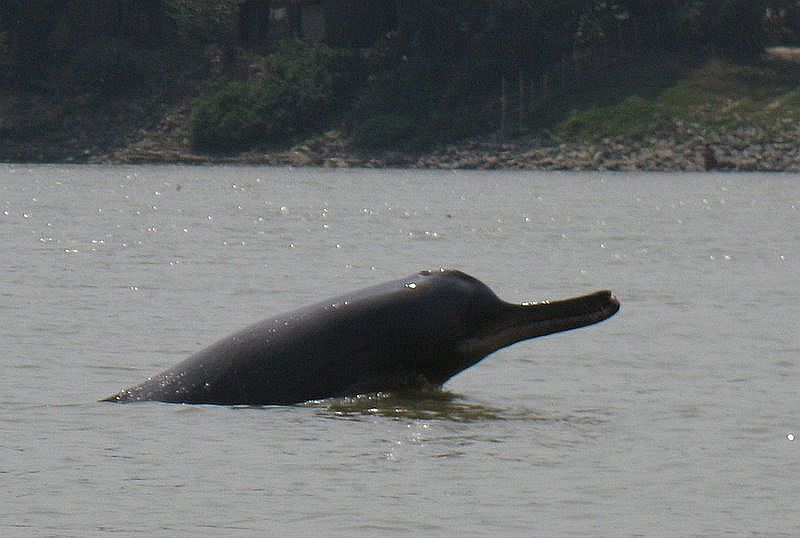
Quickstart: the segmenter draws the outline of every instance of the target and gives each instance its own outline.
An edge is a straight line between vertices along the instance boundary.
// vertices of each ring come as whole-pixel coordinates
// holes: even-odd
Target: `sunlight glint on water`
[[[356,535],[392,534],[480,536],[793,535],[798,465],[796,390],[800,376],[800,342],[797,337],[800,177],[780,175],[553,174],[485,172],[349,171],[231,167],[75,167],[0,165],[0,245],[4,275],[0,282],[0,473],[5,491],[0,501],[0,536],[80,536],[108,534],[159,536]],[[213,341],[257,320],[351,290],[443,265],[477,276],[508,302],[545,301],[608,288],[621,298],[621,313],[602,325],[522,343],[497,353],[450,381],[442,391],[358,397],[267,408],[97,403],[99,399],[165,369]]]

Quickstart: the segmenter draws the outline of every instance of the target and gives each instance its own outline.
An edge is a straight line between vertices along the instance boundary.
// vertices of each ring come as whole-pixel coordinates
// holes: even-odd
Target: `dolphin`
[[[608,290],[564,300],[514,304],[499,299],[484,283],[458,270],[443,269],[436,271],[422,271],[403,278],[356,291],[255,323],[214,343],[167,370],[103,400],[116,402],[149,401],[201,404],[243,405],[284,405],[335,397],[432,386],[437,387],[493,352],[523,340],[594,324],[615,315],[620,303]]]

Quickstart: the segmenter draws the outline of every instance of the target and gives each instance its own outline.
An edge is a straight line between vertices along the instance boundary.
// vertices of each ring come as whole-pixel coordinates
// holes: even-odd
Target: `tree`
[[[190,43],[224,43],[233,41],[236,25],[236,15],[238,11],[240,2],[236,0],[165,0],[167,12],[175,24],[180,37]]]
[[[64,9],[63,3],[52,0],[4,0],[0,5],[0,19],[3,23],[7,42],[5,54],[9,69],[10,78],[17,84],[26,84],[44,76],[49,62],[48,59],[49,53],[46,40],[41,37],[50,33],[57,19]]]
[[[766,0],[718,0],[709,2],[709,13],[710,17],[707,40],[713,49],[727,55],[733,56],[758,54],[763,51],[766,35],[764,21],[767,5]]]

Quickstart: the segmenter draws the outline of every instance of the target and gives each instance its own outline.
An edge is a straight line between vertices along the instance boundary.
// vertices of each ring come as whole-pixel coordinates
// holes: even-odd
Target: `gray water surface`
[[[797,536],[800,441],[789,440],[800,428],[800,337],[798,333],[800,176],[751,174],[631,174],[378,171],[340,171],[254,167],[117,167],[0,165],[0,465],[0,536],[376,536]],[[96,400],[163,370],[215,340],[254,321],[346,291],[444,265],[476,275],[507,301],[554,299],[610,287],[622,300],[621,313],[598,326],[517,344],[495,354],[450,381],[442,394],[360,398],[267,408],[100,403]]]

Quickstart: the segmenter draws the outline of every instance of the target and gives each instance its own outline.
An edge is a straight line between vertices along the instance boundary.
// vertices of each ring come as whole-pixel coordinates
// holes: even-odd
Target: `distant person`
[[[718,168],[719,164],[717,158],[716,158],[714,149],[710,145],[706,145],[702,153],[703,158],[704,162],[705,170],[712,170]]]

